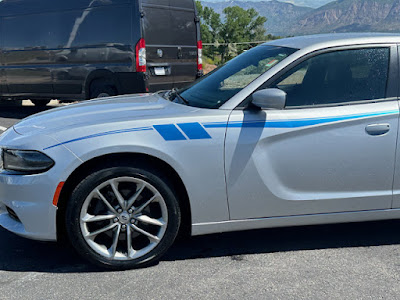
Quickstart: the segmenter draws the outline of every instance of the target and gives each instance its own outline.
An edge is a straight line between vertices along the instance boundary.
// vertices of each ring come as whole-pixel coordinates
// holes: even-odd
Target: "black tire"
[[[181,214],[179,205],[175,194],[167,180],[164,176],[155,170],[141,167],[125,166],[119,164],[116,166],[108,167],[94,172],[83,180],[73,191],[69,200],[67,207],[65,219],[68,238],[73,246],[79,254],[92,263],[100,267],[115,270],[123,270],[141,267],[156,263],[164,253],[170,248],[178,234],[181,221]],[[166,226],[162,237],[154,249],[137,258],[122,261],[115,258],[111,259],[100,254],[93,249],[88,243],[83,236],[80,217],[86,200],[90,198],[91,192],[103,183],[116,178],[127,177],[127,176],[141,180],[149,184],[157,190],[163,198],[168,214]],[[124,241],[120,240],[121,236],[118,228],[117,236],[119,240],[118,245],[126,243],[127,239],[127,234]],[[116,230],[113,229],[106,234],[113,236],[110,238],[114,239]],[[109,220],[111,226],[115,220]],[[131,230],[128,223],[128,231]],[[97,235],[93,240],[97,239]],[[140,237],[139,233],[135,232]]]
[[[90,86],[90,99],[102,98],[111,96],[115,96],[118,94],[116,88],[114,84],[111,80],[103,79],[97,79],[92,82]]]
[[[42,108],[46,106],[50,103],[50,100],[29,100],[37,107],[38,107]]]

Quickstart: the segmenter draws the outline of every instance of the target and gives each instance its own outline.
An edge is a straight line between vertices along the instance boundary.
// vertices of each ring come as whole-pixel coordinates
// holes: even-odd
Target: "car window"
[[[212,72],[208,74],[186,88],[181,90],[181,95],[188,103],[191,106],[206,108],[218,108],[254,80],[290,55],[297,51],[296,49],[266,45],[261,45],[245,52]]]
[[[274,82],[270,87],[277,88],[284,90],[287,94],[287,98],[286,107],[290,107],[316,105],[324,105],[385,98],[388,76],[390,52],[388,48],[368,48],[366,49],[344,50],[321,54],[313,57],[301,63]]]
[[[235,74],[232,75],[222,82],[221,86],[221,90],[225,90],[239,88],[243,88],[269,69],[273,66],[279,62],[279,58],[271,57],[259,61],[257,65],[251,65],[244,68]]]

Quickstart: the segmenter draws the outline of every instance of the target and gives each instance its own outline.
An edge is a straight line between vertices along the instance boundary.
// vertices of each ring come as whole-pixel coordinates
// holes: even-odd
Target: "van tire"
[[[102,98],[106,97],[115,96],[118,94],[115,86],[112,82],[111,80],[102,79],[98,79],[93,81],[90,86],[90,99]]]

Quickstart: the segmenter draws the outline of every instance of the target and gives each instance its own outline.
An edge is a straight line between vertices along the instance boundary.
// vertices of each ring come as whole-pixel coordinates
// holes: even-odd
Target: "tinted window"
[[[169,6],[170,0],[142,0],[142,3],[145,4],[152,5],[150,4],[154,5],[158,5]]]
[[[171,31],[171,43],[174,45],[189,45],[193,46],[197,44],[197,40],[195,18],[194,12],[179,11],[175,10],[171,10],[172,19],[172,25],[170,29]]]
[[[143,0],[144,20],[144,34],[147,45],[176,45],[183,46],[185,45],[196,46],[197,40],[197,30],[195,20],[194,4],[193,0]],[[171,6],[170,10],[162,6]]]
[[[136,3],[138,0],[4,0],[0,2],[0,16],[26,15],[27,14],[48,12],[55,11],[62,11],[74,9],[78,9],[99,6],[119,4],[126,3]]]
[[[4,48],[7,50],[37,48],[46,49],[65,48],[90,45],[96,45],[110,43],[129,44],[134,36],[131,30],[131,10],[123,6],[113,6],[111,7],[99,7],[61,12],[57,12],[9,17],[4,17],[3,22]]]
[[[42,14],[44,15],[31,15],[12,17],[7,17],[3,19],[4,48],[4,50],[34,48],[48,48],[55,47],[58,39],[53,29],[49,26],[49,22],[54,22],[56,20],[53,15]]]
[[[187,88],[181,91],[181,96],[192,106],[207,108],[218,108],[254,80],[262,74],[296,51],[296,49],[280,47],[268,46],[263,45],[254,48],[240,55],[214,71],[205,76]]]
[[[171,29],[170,11],[166,9],[161,8],[144,7],[145,14],[144,21],[144,35],[147,44],[160,45],[171,45],[170,33]]]
[[[72,46],[80,46],[112,43],[129,44],[133,38],[133,34],[131,30],[132,22],[131,10],[124,6],[115,6],[111,7],[101,7],[88,9],[84,11],[80,19],[76,19],[74,22],[74,26],[80,26],[76,33],[76,37],[73,39]],[[134,35],[137,36],[138,32]]]
[[[271,87],[275,87],[284,90],[287,94],[287,107],[311,105],[320,105],[385,98],[386,88],[388,78],[389,60],[390,53],[388,48],[370,48],[363,49],[339,51],[322,54],[311,58],[305,61],[278,79]]]
[[[146,5],[159,5],[175,7],[191,9],[195,8],[194,7],[194,1],[192,0],[142,0],[142,3]]]
[[[194,1],[192,0],[170,0],[170,6],[185,8],[189,9],[193,9],[194,7]]]

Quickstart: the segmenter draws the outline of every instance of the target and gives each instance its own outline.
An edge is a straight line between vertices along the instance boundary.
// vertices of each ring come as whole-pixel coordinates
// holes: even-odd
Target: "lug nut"
[[[117,210],[118,213],[122,213],[123,211],[121,208]]]
[[[126,229],[126,225],[122,225],[122,231],[125,231]]]
[[[132,208],[131,210],[130,208],[128,211],[129,214],[132,214],[133,212]]]
[[[118,222],[118,218],[114,218],[114,222],[117,223]]]
[[[133,219],[132,218],[130,222],[133,224],[135,223],[135,220]]]

